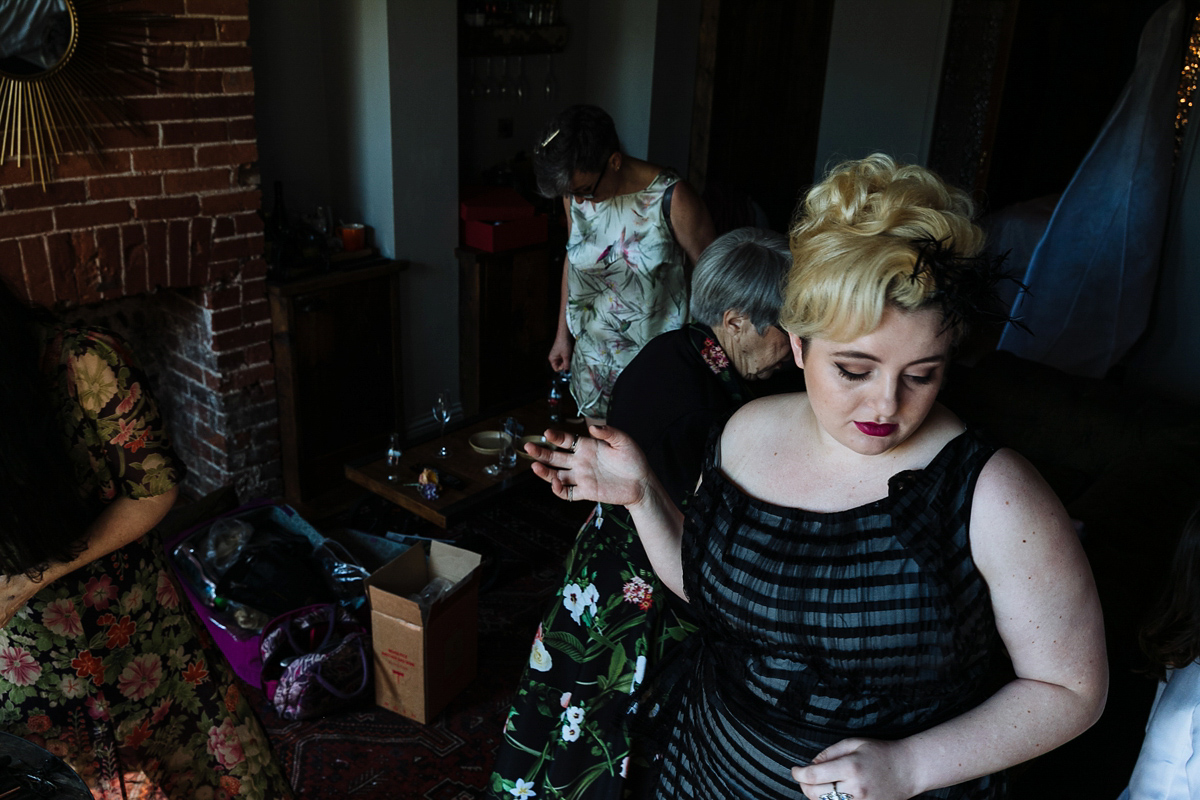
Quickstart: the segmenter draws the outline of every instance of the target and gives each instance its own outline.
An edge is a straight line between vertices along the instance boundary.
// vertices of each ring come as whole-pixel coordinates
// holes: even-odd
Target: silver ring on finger
[[[853,795],[847,793],[839,792],[837,789],[837,783],[836,781],[832,783],[832,791],[824,794],[819,797],[819,800],[853,800]]]
[[[573,439],[569,451],[573,455],[576,451],[577,446],[581,437],[577,435],[573,435]]]
[[[568,502],[573,502],[573,485],[567,485],[567,498]]]

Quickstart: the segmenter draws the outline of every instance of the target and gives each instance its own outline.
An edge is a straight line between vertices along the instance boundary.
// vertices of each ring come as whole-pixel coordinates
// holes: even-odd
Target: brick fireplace
[[[147,10],[172,16],[174,21],[151,34],[153,57],[162,70],[164,84],[129,103],[145,124],[139,131],[109,126],[98,130],[105,149],[98,165],[82,154],[66,154],[45,189],[32,179],[27,164],[0,164],[0,275],[33,302],[53,309],[68,319],[82,319],[114,328],[128,338],[154,383],[176,447],[190,469],[184,489],[195,496],[232,483],[244,499],[282,493],[270,315],[266,294],[254,110],[247,0],[157,0],[143,4]]]

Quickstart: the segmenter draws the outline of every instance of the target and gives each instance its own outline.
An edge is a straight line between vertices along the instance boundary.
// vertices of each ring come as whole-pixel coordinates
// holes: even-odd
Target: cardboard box
[[[435,541],[426,560],[424,548],[416,545],[375,572],[365,581],[371,610],[377,704],[421,723],[430,722],[477,674],[477,631],[478,573],[481,555]],[[455,585],[434,603],[425,617],[417,603],[409,598],[437,576],[451,580]]]
[[[490,221],[507,220],[531,217],[535,212],[534,206],[513,189],[506,187],[483,186],[485,187],[461,187],[460,192],[460,218],[464,220],[483,220]]]
[[[547,216],[541,214],[517,219],[491,221],[485,220],[467,220],[463,222],[465,243],[471,247],[489,252],[509,250],[546,241],[548,230]]]

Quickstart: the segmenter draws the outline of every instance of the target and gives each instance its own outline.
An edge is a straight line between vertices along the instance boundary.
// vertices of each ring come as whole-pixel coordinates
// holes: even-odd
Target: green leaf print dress
[[[574,340],[570,389],[582,415],[605,419],[612,389],[618,376],[647,342],[664,332],[681,328],[687,319],[687,290],[684,269],[685,253],[672,234],[664,208],[664,196],[680,177],[666,168],[643,190],[601,201],[570,202],[571,232],[567,245],[567,323]]]

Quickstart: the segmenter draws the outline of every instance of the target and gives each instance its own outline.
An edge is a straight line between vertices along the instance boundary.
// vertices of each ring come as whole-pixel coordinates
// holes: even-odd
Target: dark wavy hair
[[[50,376],[43,373],[39,360],[42,340],[40,325],[55,321],[49,313],[28,306],[0,279],[0,367],[0,483],[0,572],[6,575],[24,574],[37,581],[51,563],[72,561],[85,547],[83,536],[93,514],[81,496],[60,421],[49,397]]]
[[[1140,645],[1152,664],[1148,673],[1162,680],[1168,668],[1181,668],[1200,658],[1200,504],[1196,505],[1184,527],[1175,551],[1164,593],[1140,633]]]

